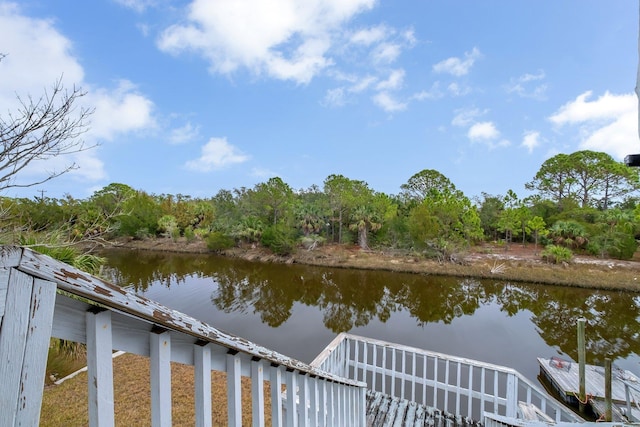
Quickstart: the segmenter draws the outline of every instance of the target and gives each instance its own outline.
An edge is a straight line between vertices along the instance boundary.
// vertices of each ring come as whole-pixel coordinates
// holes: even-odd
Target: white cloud
[[[532,153],[534,149],[538,147],[541,143],[540,139],[540,133],[536,131],[528,131],[524,134],[522,144],[520,145],[528,149],[528,153]]]
[[[636,96],[632,93],[617,95],[606,92],[597,99],[589,101],[593,92],[589,91],[579,95],[576,99],[565,104],[548,119],[558,126],[575,126],[580,139],[580,148],[606,152],[620,160],[626,155],[638,151],[638,102]]]
[[[472,125],[468,132],[468,136],[472,141],[483,140],[490,140],[497,139],[500,135],[500,133],[495,126],[493,122],[480,122]]]
[[[138,12],[142,12],[149,7],[156,5],[156,1],[152,0],[114,0],[115,2],[120,4],[125,7],[129,8]]]
[[[115,90],[110,90],[102,88],[94,90],[87,95],[87,102],[96,108],[91,120],[92,122],[89,135],[99,140],[112,140],[117,135],[153,128],[156,124],[153,115],[153,103],[143,95],[137,92],[135,85],[128,81],[122,79]]]
[[[392,63],[400,56],[401,52],[401,46],[397,44],[393,43],[381,43],[373,50],[372,55],[373,59],[375,63]]]
[[[30,18],[22,15],[18,5],[13,3],[0,3],[0,28],[1,52],[8,55],[0,62],[0,104],[3,108],[10,108],[16,105],[16,94],[24,96],[31,94],[35,97],[43,92],[44,88],[50,88],[57,79],[63,78],[63,83],[67,86],[81,83],[85,75],[82,67],[73,55],[73,47],[71,41],[58,32],[51,20]]]
[[[531,82],[539,82],[547,77],[542,69],[536,74],[527,73],[517,78],[512,78],[506,88],[507,93],[515,93],[521,97],[530,98],[541,100],[545,99],[546,95],[547,85],[541,83],[532,85]]]
[[[569,102],[564,105],[554,114],[549,118],[553,123],[559,125],[572,124],[597,120],[609,120],[614,119],[627,112],[633,108],[637,108],[637,100],[634,94],[616,95],[607,92],[595,101],[588,101],[592,94],[592,91],[588,91],[578,96],[574,101]]]
[[[464,127],[469,126],[476,121],[477,118],[487,113],[487,111],[481,111],[476,108],[474,109],[466,109],[456,110],[456,114],[452,120],[452,125],[460,127]]]
[[[234,146],[228,143],[226,138],[211,138],[202,148],[201,155],[197,160],[186,161],[185,167],[190,170],[202,172],[208,172],[212,170],[220,169],[232,164],[243,163],[250,158],[241,152]]]
[[[350,42],[354,44],[359,44],[367,46],[377,43],[385,39],[389,33],[389,29],[383,25],[373,27],[369,28],[360,30],[354,33],[350,38]]]
[[[494,149],[500,147],[506,147],[510,145],[510,141],[504,139],[500,139],[501,135],[493,122],[480,122],[472,125],[469,129],[467,135],[470,140],[475,143],[477,142],[485,145],[490,149]]]
[[[391,71],[391,72],[387,80],[381,82],[377,84],[376,89],[379,90],[392,90],[400,88],[402,86],[405,74],[405,72],[402,68]]]
[[[320,71],[333,63],[326,55],[332,43],[332,37],[344,24],[355,16],[373,7],[376,0],[275,0],[268,2],[260,0],[241,0],[213,2],[206,0],[194,0],[189,4],[186,23],[172,25],[165,30],[158,41],[158,46],[166,52],[177,53],[193,51],[201,55],[209,61],[211,71],[226,74],[245,67],[257,75],[265,73],[274,78],[307,83]],[[361,40],[368,39],[362,34]]]
[[[115,90],[96,87],[85,81],[84,69],[75,55],[72,42],[57,29],[53,20],[26,16],[16,3],[0,3],[0,30],[1,50],[9,55],[0,62],[0,115],[4,116],[18,105],[16,95],[26,100],[30,95],[35,101],[52,87],[57,80],[61,79],[65,89],[82,88],[88,94],[77,99],[76,111],[86,108],[95,108],[95,112],[89,117],[89,130],[82,136],[87,146],[92,146],[102,140],[108,140],[118,135],[155,126],[155,121],[152,115],[152,102],[136,91],[135,86],[126,80],[120,81]],[[44,177],[46,172],[59,171],[74,163],[80,168],[68,173],[87,184],[106,178],[105,166],[100,157],[100,150],[96,148],[66,156],[59,156],[44,162],[33,162],[23,174],[38,179]]]
[[[186,143],[198,137],[200,128],[198,126],[194,126],[191,122],[187,122],[185,125],[179,128],[172,129],[169,138],[170,143],[175,144],[181,144]]]
[[[365,76],[354,82],[354,83],[349,89],[350,92],[357,93],[361,92],[367,89],[373,85],[377,80],[377,78],[372,76]]]
[[[339,107],[345,105],[346,101],[345,91],[344,88],[336,88],[327,91],[323,101],[323,105],[335,107]]]
[[[468,94],[472,91],[470,87],[461,85],[455,82],[452,82],[447,88],[448,92],[453,96],[463,96]]]
[[[471,52],[465,52],[464,59],[456,57],[451,57],[436,64],[433,67],[434,72],[439,73],[447,73],[459,77],[468,74],[475,61],[481,58],[482,54],[478,48],[474,47]]]
[[[385,92],[381,92],[373,96],[373,100],[375,104],[382,108],[385,112],[396,112],[405,110],[407,108],[407,104],[396,100],[389,93]]]
[[[439,82],[434,82],[429,90],[424,90],[414,94],[412,98],[413,99],[421,101],[425,99],[441,99],[444,95],[443,91],[440,88]]]

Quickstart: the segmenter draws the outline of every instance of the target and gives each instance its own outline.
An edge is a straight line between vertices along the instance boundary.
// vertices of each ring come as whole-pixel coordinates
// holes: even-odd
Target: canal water
[[[111,250],[102,254],[109,262],[103,273],[109,280],[169,307],[199,319],[217,328],[244,338],[304,362],[310,362],[340,331],[510,367],[536,382],[539,369],[536,358],[556,356],[577,360],[576,322],[579,317],[587,318],[587,363],[600,364],[610,356],[616,365],[640,375],[640,294],[505,282],[500,280],[479,280],[397,273],[249,262],[210,255],[174,254],[141,251]]]

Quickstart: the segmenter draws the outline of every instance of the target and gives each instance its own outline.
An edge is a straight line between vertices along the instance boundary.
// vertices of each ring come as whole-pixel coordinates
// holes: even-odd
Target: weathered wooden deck
[[[553,382],[554,388],[564,397],[566,396],[568,400],[575,400],[576,405],[579,391],[579,368],[577,363],[565,362],[560,366],[549,359],[543,358],[537,358],[541,369],[548,379]],[[605,385],[604,368],[599,366],[591,365],[585,365],[585,376],[586,394],[590,397],[597,399],[605,399]],[[630,371],[614,368],[612,378],[612,398],[613,402],[623,404],[626,402],[625,386],[623,380],[634,382],[638,382],[638,378]]]
[[[457,416],[405,399],[394,397],[376,391],[368,390],[367,395],[366,418],[368,427],[420,427],[424,426],[433,427],[481,427],[481,423],[465,417]]]
[[[579,402],[579,363],[542,358],[538,358],[542,375],[567,404],[578,406]],[[604,367],[586,364],[585,369],[585,386],[588,404],[597,417],[605,413],[605,374]],[[614,368],[612,374],[611,388],[612,404],[612,421],[617,422],[626,421],[627,417],[622,411],[622,407],[627,404],[627,392],[624,381],[640,386],[640,381],[632,372],[618,368]],[[630,405],[625,409],[631,412],[633,419],[640,419],[640,411],[635,407]],[[632,401],[638,401],[640,394],[632,390]]]

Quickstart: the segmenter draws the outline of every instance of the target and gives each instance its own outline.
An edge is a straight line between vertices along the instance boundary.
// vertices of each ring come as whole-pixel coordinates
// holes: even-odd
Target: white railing
[[[369,388],[395,397],[404,398],[454,414],[480,421],[487,412],[517,419],[520,402],[535,406],[556,422],[565,421],[572,422],[583,421],[567,408],[549,396],[516,371],[509,368],[391,343],[342,333],[336,337],[310,365],[338,375],[367,383]]]
[[[273,426],[365,426],[366,384],[324,371],[214,328],[195,319],[25,248],[4,245],[0,249],[0,393],[0,426],[38,425],[49,341],[51,336],[86,344],[89,394],[89,418],[91,426],[114,425],[114,411],[112,350],[121,350],[150,358],[151,380],[152,426],[171,426],[171,362],[193,365],[196,379],[194,394],[197,426],[212,426],[212,408],[211,371],[226,372],[228,425],[240,427],[242,416],[241,391],[241,376],[251,377],[252,421],[253,426],[264,426],[266,411],[270,411]],[[267,380],[270,384],[271,408],[265,408],[264,387]]]

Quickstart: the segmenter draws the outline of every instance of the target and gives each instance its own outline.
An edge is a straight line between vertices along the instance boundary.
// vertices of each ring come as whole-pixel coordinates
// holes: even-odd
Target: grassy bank
[[[233,248],[225,251],[221,255],[259,262],[296,263],[319,266],[390,271],[420,274],[450,276],[483,279],[497,279],[506,281],[569,286],[597,289],[618,290],[640,292],[640,252],[632,260],[624,261],[583,256],[576,256],[571,263],[556,265],[543,262],[539,255],[540,249],[530,245],[513,244],[509,248],[487,245],[475,247],[459,256],[460,263],[443,263],[403,251],[363,251],[356,247],[344,245],[325,245],[311,251],[300,249],[288,256],[283,257],[274,255],[264,248],[258,247]],[[200,241],[189,242],[169,239],[148,239],[150,240],[121,242],[117,246],[141,250],[206,253],[206,245]]]

